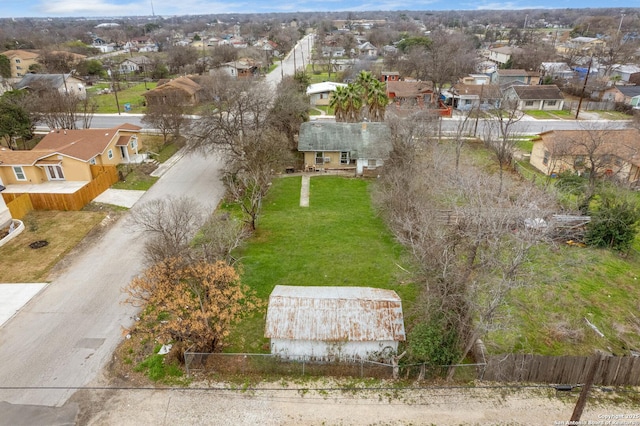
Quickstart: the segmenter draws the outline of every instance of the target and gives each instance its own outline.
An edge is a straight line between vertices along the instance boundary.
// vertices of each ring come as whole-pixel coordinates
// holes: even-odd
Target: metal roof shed
[[[289,358],[302,358],[318,360],[345,359],[352,358],[365,359],[376,353],[387,351],[397,352],[398,341],[405,341],[405,336],[401,300],[395,291],[364,287],[276,286],[270,296],[266,322],[265,337],[271,338],[271,353]]]

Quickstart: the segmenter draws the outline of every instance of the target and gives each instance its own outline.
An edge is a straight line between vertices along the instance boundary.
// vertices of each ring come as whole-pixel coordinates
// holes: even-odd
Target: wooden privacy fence
[[[55,210],[76,211],[81,209],[92,200],[107,189],[114,183],[118,181],[118,174],[115,166],[91,166],[91,171],[94,179],[74,193],[53,193],[3,194],[8,206],[16,200],[25,195],[29,197],[33,209],[38,210]]]
[[[548,383],[561,384],[579,384],[585,382],[587,373],[593,362],[598,362],[599,356],[584,357],[578,356],[548,356],[517,354],[509,354],[502,356],[493,356],[488,359],[487,364],[480,379],[489,381],[512,382]],[[609,386],[623,385],[636,386],[640,385],[640,357],[629,356],[625,357],[618,357],[603,357],[595,376],[594,384]]]
[[[610,111],[615,109],[615,102],[607,101],[584,101],[581,105],[581,109],[585,111]],[[563,108],[565,110],[574,111],[578,108],[579,101],[565,101]]]
[[[29,194],[22,194],[16,198],[6,204],[11,214],[12,218],[20,220],[24,218],[30,211],[34,209]]]

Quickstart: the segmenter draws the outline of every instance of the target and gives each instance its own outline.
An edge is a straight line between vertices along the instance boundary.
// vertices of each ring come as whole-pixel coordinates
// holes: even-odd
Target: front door
[[[123,160],[127,160],[124,162],[129,162],[129,156],[127,148],[127,146],[120,146],[121,156]]]
[[[60,165],[48,165],[44,167],[46,168],[45,169],[49,180],[65,180],[65,179],[62,168]]]

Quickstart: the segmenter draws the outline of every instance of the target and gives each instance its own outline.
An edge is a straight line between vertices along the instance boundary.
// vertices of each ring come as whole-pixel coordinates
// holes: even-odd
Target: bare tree
[[[144,116],[142,122],[151,126],[159,131],[163,137],[163,144],[167,143],[168,136],[171,135],[177,139],[180,135],[180,130],[186,125],[186,119],[183,115],[185,111],[184,98],[171,91],[167,91],[167,94],[162,99],[148,105]]]
[[[241,245],[244,240],[249,236],[247,229],[243,222],[237,220],[227,213],[222,213],[216,212],[209,217],[192,242],[193,249],[196,257],[208,263],[213,263],[220,260],[232,265],[237,261],[231,253]]]
[[[500,182],[503,183],[503,175],[505,168],[512,166],[515,147],[518,141],[514,125],[521,120],[524,114],[519,110],[515,101],[505,99],[501,103],[499,107],[489,110],[485,125],[483,139],[484,143],[493,153],[499,165],[499,172]],[[502,190],[502,184],[498,189],[499,195]]]
[[[431,36],[431,43],[428,49],[426,68],[427,80],[432,81],[438,95],[446,84],[453,84],[457,82],[459,78],[475,71],[476,55],[474,46],[471,40],[465,35],[461,33],[450,33],[443,31],[436,31]]]
[[[446,158],[455,154],[446,152],[441,145],[434,143],[421,146],[420,155],[415,155],[413,139],[399,135],[394,138],[394,151],[385,166],[385,173],[376,185],[375,200],[398,240],[411,251],[419,271],[418,282],[423,282],[422,296],[426,303],[416,317],[427,323],[436,323],[444,330],[452,331],[454,338],[447,341],[455,347],[443,349],[463,360],[477,339],[499,325],[504,326],[502,319],[504,304],[513,290],[526,284],[526,271],[523,267],[533,246],[546,237],[543,228],[531,225],[539,222],[534,219],[547,217],[553,201],[531,184],[506,182],[467,163],[456,172]]]
[[[145,242],[144,253],[147,264],[152,265],[171,258],[178,258],[189,259],[189,249],[191,240],[203,222],[203,208],[198,202],[191,198],[185,197],[171,197],[164,199],[157,199],[146,202],[133,209],[129,217],[130,226],[135,229],[139,229],[151,235]]]

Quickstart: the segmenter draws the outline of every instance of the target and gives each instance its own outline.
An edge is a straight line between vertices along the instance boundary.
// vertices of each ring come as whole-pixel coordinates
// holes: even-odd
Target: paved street
[[[126,225],[126,215],[116,223],[97,241],[75,259],[20,312],[0,328],[0,405],[1,409],[0,424],[14,424],[19,419],[26,424],[42,415],[42,406],[61,407],[78,387],[85,385],[95,378],[110,359],[126,328],[132,323],[137,309],[122,303],[124,296],[120,289],[142,270],[141,260],[142,236]],[[187,195],[196,198],[212,210],[223,195],[223,187],[219,180],[220,160],[211,157],[190,156],[184,157],[165,173],[155,185],[141,198],[140,202],[158,198]]]

